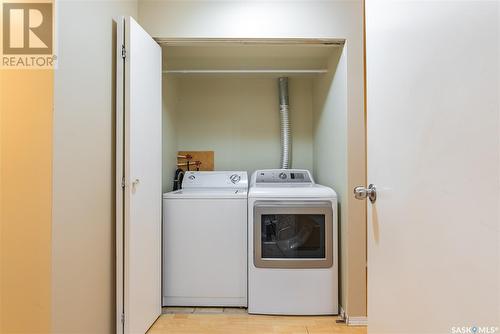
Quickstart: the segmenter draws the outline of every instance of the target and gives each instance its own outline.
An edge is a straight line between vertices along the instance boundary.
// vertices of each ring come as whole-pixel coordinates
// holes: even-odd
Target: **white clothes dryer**
[[[330,188],[316,184],[308,170],[279,169],[277,170],[258,170],[252,175],[248,199],[248,313],[260,314],[317,315],[338,314],[338,280],[337,197],[335,191]]]

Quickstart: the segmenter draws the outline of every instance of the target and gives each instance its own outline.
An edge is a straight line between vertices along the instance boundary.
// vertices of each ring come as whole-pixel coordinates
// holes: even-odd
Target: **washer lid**
[[[162,194],[164,199],[247,199],[247,189],[240,189],[232,188],[234,189],[206,188],[200,188],[196,189],[182,189]]]

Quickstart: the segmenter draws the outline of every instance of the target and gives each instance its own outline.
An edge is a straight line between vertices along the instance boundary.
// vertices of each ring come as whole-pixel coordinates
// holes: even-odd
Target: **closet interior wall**
[[[279,168],[280,158],[280,135],[277,90],[277,78],[195,77],[169,78],[166,74],[164,80],[165,99],[164,104],[163,133],[164,170],[163,191],[172,191],[173,177],[176,167],[176,151],[214,151],[215,170],[245,170],[250,174],[257,169],[270,168]],[[313,170],[313,141],[312,78],[292,78],[290,82],[290,99],[294,109],[291,117],[293,141],[292,149],[293,167]]]

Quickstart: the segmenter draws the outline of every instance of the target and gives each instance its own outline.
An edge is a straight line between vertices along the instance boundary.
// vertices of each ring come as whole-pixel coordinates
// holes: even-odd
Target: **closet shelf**
[[[228,70],[220,69],[177,69],[173,70],[164,70],[163,73],[165,74],[182,75],[252,75],[261,76],[259,75],[270,76],[277,75],[284,76],[282,75],[291,76],[315,76],[324,74],[329,72],[327,69],[232,69]]]

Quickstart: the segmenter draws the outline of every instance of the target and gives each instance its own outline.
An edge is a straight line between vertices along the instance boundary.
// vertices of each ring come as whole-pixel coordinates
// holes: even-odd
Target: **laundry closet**
[[[335,243],[334,267],[343,282],[338,294],[341,301],[348,296],[341,291],[348,286],[346,278],[350,271],[347,250],[343,250],[349,239],[342,240],[342,224],[346,224],[349,211],[347,193],[352,176],[348,171],[355,160],[352,155],[364,156],[364,152],[353,152],[356,147],[365,148],[359,138],[351,145],[352,128],[363,129],[363,117],[350,115],[352,108],[363,105],[360,101],[353,102],[353,86],[360,82],[349,65],[348,40],[334,35],[320,38],[308,37],[259,38],[209,37],[204,38],[151,36],[131,18],[125,18],[118,27],[117,50],[117,148],[117,174],[117,326],[127,332],[139,330],[154,320],[164,302],[161,285],[162,267],[162,235],[161,226],[162,208],[157,195],[173,191],[177,168],[187,169],[181,158],[189,156],[182,152],[208,152],[214,155],[207,161],[191,165],[190,170],[202,169],[211,163],[214,171],[246,171],[249,177],[257,170],[280,168],[281,143],[284,129],[280,117],[279,80],[287,80],[289,107],[290,168],[308,170],[316,183],[332,188],[337,192],[334,212],[340,238]]]
[[[163,207],[163,261],[162,296],[163,306],[248,307],[248,313],[301,315],[338,314],[338,221],[337,194],[307,172],[322,173],[336,163],[321,159],[324,147],[332,147],[335,139],[332,131],[326,132],[329,116],[346,113],[345,94],[346,76],[345,67],[339,66],[343,49],[343,41],[332,39],[316,39],[239,40],[161,41],[163,58],[163,175],[164,184]],[[266,190],[264,197],[252,196],[257,188]],[[195,169],[217,171],[196,173]]]
[[[334,145],[339,134],[332,131],[334,125],[327,122],[346,114],[346,89],[347,81],[345,61],[342,57],[344,41],[334,39],[208,40],[180,41],[157,40],[162,47],[163,65],[162,90],[163,106],[163,192],[171,191],[177,163],[177,153],[185,151],[214,151],[214,170],[236,170],[247,171],[250,176],[256,169],[280,168],[280,110],[278,94],[278,78],[288,78],[289,113],[291,144],[291,167],[311,170],[320,175],[330,169],[333,161],[328,162],[330,154],[326,148]],[[329,182],[317,177],[317,183]],[[194,170],[198,167],[193,163],[190,170]]]

